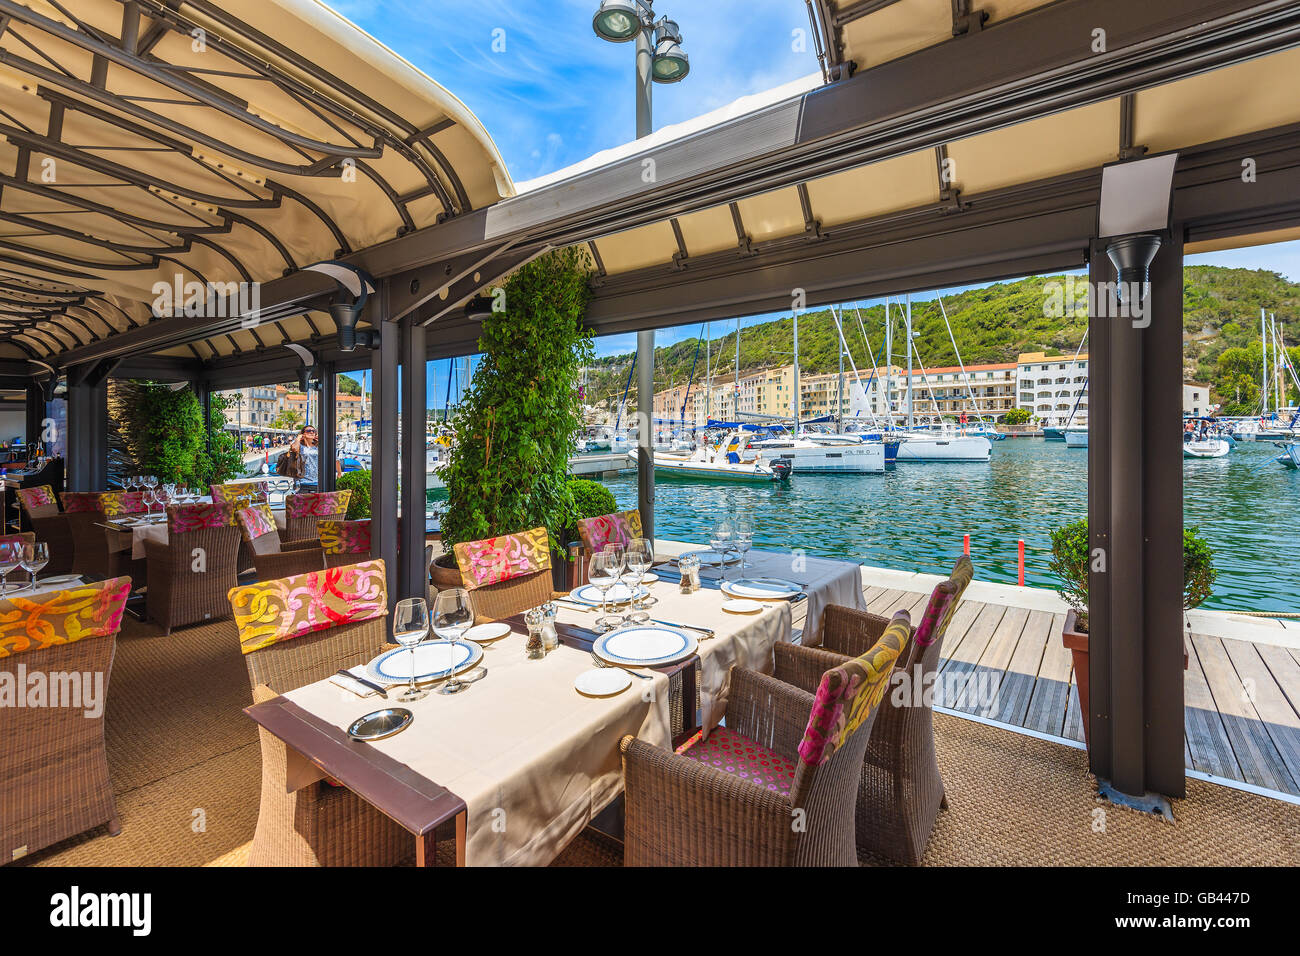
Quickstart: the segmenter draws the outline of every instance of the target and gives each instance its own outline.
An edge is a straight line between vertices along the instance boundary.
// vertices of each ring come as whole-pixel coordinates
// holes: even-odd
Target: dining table
[[[165,545],[169,540],[166,516],[165,512],[154,511],[146,515],[131,515],[110,519],[105,522],[104,527],[121,534],[123,545],[121,550],[125,550],[125,537],[128,532],[131,536],[130,546],[132,559],[144,559],[146,555],[145,542],[151,540]],[[282,532],[287,528],[286,512],[283,506],[277,508],[272,506],[271,510],[278,530]],[[204,496],[187,503],[211,503],[210,496]]]
[[[546,865],[623,792],[620,740],[629,733],[669,751],[693,732],[706,733],[723,718],[733,666],[772,672],[774,644],[791,639],[792,604],[785,600],[763,601],[750,614],[724,611],[725,595],[712,587],[684,593],[667,564],[662,577],[648,585],[651,617],[696,638],[690,657],[653,667],[637,667],[627,689],[603,697],[580,693],[574,684],[595,666],[592,653],[601,609],[569,598],[555,603],[559,645],[537,660],[529,657],[523,616],[505,619],[510,632],[483,645],[483,654],[458,694],[433,692],[418,700],[400,704],[396,685],[386,701],[371,693],[363,697],[327,678],[246,708],[249,718],[284,741],[290,754],[289,789],[312,785],[327,776],[348,787],[413,834],[417,864],[432,865],[438,829],[455,832],[455,862],[470,865]],[[350,738],[345,730],[360,717],[385,706],[406,707],[414,716],[408,727],[393,736],[363,743]],[[688,728],[675,727],[671,703],[674,679],[680,679]]]

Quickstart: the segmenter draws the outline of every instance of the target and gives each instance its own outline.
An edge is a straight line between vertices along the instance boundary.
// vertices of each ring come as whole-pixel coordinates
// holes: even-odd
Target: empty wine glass
[[[745,556],[752,547],[754,532],[752,522],[747,518],[742,517],[736,519],[733,525],[733,544],[735,549],[740,555],[740,568],[742,572],[748,565]]]
[[[455,694],[466,685],[455,675],[456,655],[456,643],[473,624],[475,615],[469,591],[463,588],[449,588],[438,593],[435,599],[434,620],[434,633],[448,645],[448,664],[451,669],[440,693]]]
[[[17,542],[8,542],[0,544],[0,597],[8,593],[7,576],[20,566],[23,555],[22,545]]]
[[[641,596],[642,582],[645,574],[651,566],[653,559],[653,544],[645,538],[635,538],[629,543],[626,553],[626,564],[634,579],[633,588],[634,597],[631,612],[627,616],[627,620],[637,623],[645,623],[649,618],[649,613],[646,609]]]
[[[155,501],[155,495],[154,490],[150,487],[146,486],[141,493],[141,499],[146,508],[146,517],[152,516],[152,507]]]
[[[613,555],[607,550],[591,555],[588,571],[588,581],[601,592],[602,616],[596,620],[597,631],[606,632],[614,629],[621,620],[608,615],[607,595],[610,588],[618,581],[619,573]]]
[[[35,590],[37,582],[37,573],[47,565],[49,559],[48,546],[46,542],[38,541],[24,544],[21,566],[30,573],[30,589]]]
[[[725,571],[727,556],[733,545],[733,524],[725,518],[718,521],[711,529],[709,538],[710,548],[719,555],[720,569],[725,576]]]
[[[412,598],[399,601],[394,609],[393,622],[393,639],[400,645],[409,649],[411,669],[408,686],[398,698],[399,702],[409,702],[422,699],[428,695],[428,691],[417,688],[415,680],[416,666],[415,648],[429,633],[429,617],[427,603],[423,598]]]

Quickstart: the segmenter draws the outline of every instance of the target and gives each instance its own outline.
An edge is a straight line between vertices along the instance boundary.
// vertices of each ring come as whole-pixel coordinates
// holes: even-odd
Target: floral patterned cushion
[[[928,646],[941,638],[965,590],[973,576],[973,567],[969,557],[964,555],[958,559],[951,577],[937,586],[932,593],[921,622],[916,630],[915,643],[918,648]]]
[[[16,493],[22,506],[29,510],[58,504],[51,485],[43,485],[34,487],[17,489]]]
[[[237,522],[246,538],[252,540],[278,530],[269,505],[262,503],[257,503],[240,509],[235,512]]]
[[[723,726],[718,726],[710,734],[707,740],[699,740],[682,751],[682,756],[698,761],[768,790],[788,795],[794,779],[795,763],[763,746]]]
[[[594,553],[601,551],[607,544],[616,543],[627,545],[633,539],[642,537],[642,526],[639,511],[632,510],[591,518],[579,519],[577,523],[579,536],[585,548]]]
[[[100,494],[100,508],[106,516],[128,515],[144,513],[147,509],[141,492],[134,492],[121,491],[117,492],[107,492]]]
[[[211,495],[213,502],[226,504],[234,512],[248,507],[252,504],[269,502],[269,485],[265,482],[242,482],[226,484],[214,484],[210,486]]]
[[[286,497],[286,512],[288,517],[299,518],[315,516],[329,516],[339,514],[346,514],[351,495],[351,490],[330,492],[300,493]]]
[[[170,534],[185,533],[203,529],[230,526],[234,524],[233,514],[222,504],[193,503],[195,504],[170,504],[166,509],[168,530]]]
[[[102,512],[100,493],[92,492],[62,492],[63,510],[68,513]]]
[[[352,521],[332,520],[322,520],[317,523],[319,539],[323,550],[328,554],[369,554],[371,550],[371,519],[364,519]]]
[[[66,590],[41,593],[28,598],[18,597],[0,600],[0,658],[55,645],[69,644],[83,639],[113,635],[119,630],[126,601],[131,589],[131,578],[119,577],[91,584],[76,585]]]
[[[894,664],[906,645],[910,635],[910,616],[906,610],[899,610],[876,644],[865,654],[828,671],[823,676],[815,696],[808,724],[798,750],[801,760],[811,766],[825,763],[873,713],[887,691]]]
[[[528,531],[472,542],[463,542],[455,545],[454,552],[464,585],[467,589],[474,589],[550,568],[549,534],[545,528],[536,528]]]
[[[242,653],[246,654],[314,632],[384,616],[388,614],[385,569],[382,559],[232,588],[228,594],[239,636]]]

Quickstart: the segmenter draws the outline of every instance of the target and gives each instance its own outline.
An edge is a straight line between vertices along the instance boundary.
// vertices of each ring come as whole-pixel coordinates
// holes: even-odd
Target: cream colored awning
[[[151,320],[157,284],[265,282],[313,263],[355,251],[513,195],[513,185],[490,135],[455,96],[316,0],[138,0],[133,4],[106,0],[0,1],[6,21],[0,40],[0,357],[51,359],[69,349]],[[267,329],[215,339],[196,354],[234,352],[234,342],[280,341],[280,333]],[[292,320],[289,334],[333,327],[324,313]]]

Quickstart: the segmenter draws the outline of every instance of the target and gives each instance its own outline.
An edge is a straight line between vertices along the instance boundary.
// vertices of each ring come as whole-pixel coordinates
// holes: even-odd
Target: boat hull
[[[718,463],[711,463],[696,461],[662,461],[656,460],[654,470],[656,480],[683,481],[701,482],[700,481],[762,484],[775,482],[782,479],[765,465]]]
[[[901,442],[897,454],[897,462],[920,461],[948,461],[987,462],[991,455],[991,444],[987,439],[978,437],[942,437],[908,436]]]
[[[1078,431],[1067,431],[1064,436],[1067,447],[1076,448],[1085,448],[1089,447],[1088,438],[1088,433],[1085,429]]]
[[[802,474],[874,474],[884,473],[886,464],[886,448],[881,442],[857,442],[811,446],[792,446],[775,447],[760,445],[750,446],[759,449],[767,460],[777,457],[790,459],[796,472]]]
[[[1054,441],[1065,442],[1065,430],[1062,428],[1044,426],[1042,430],[1044,441]]]
[[[1221,458],[1229,454],[1231,447],[1226,440],[1212,440],[1200,442],[1184,442],[1183,454],[1185,459],[1208,459]]]

